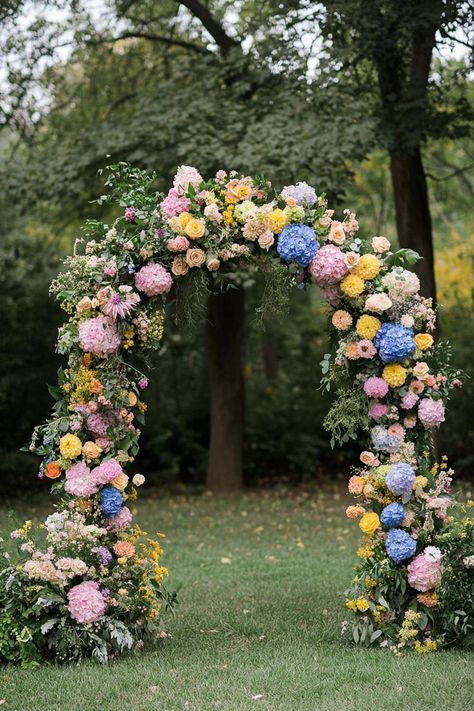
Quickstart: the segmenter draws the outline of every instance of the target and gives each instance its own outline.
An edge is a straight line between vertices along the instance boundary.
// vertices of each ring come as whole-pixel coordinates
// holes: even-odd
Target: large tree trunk
[[[397,230],[401,247],[410,248],[418,252],[422,258],[416,265],[415,270],[420,279],[422,296],[430,296],[436,301],[436,290],[434,270],[433,241],[432,227],[426,178],[423,167],[420,148],[418,146],[408,151],[391,151],[391,172],[395,203]]]
[[[243,485],[244,392],[242,368],[242,352],[244,332],[244,290],[232,289],[222,294],[210,296],[208,311],[208,360],[210,399],[210,444],[206,488],[216,492],[226,492],[241,489]]]

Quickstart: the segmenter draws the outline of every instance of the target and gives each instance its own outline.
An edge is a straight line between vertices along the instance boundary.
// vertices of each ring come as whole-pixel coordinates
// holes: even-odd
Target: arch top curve
[[[314,188],[303,181],[276,191],[266,179],[221,171],[206,181],[193,166],[180,166],[166,195],[155,192],[155,177],[123,163],[109,167],[106,180],[107,193],[97,200],[115,217],[111,225],[95,220],[86,221],[84,249],[78,244],[51,289],[69,318],[59,333],[57,348],[68,360],[52,393],[56,401],[51,419],[34,431],[31,450],[41,456],[40,478],[52,481],[52,491],[60,496],[57,510],[45,522],[47,551],[23,545],[21,565],[9,571],[20,600],[30,604],[27,592],[34,583],[48,598],[62,626],[60,635],[42,615],[31,637],[34,654],[70,659],[93,653],[106,660],[111,652],[121,652],[142,639],[144,624],[155,637],[159,630],[159,607],[172,601],[162,584],[167,572],[160,562],[161,543],[145,536],[133,522],[130,506],[145,478],[130,472],[146,410],[140,396],[148,384],[148,376],[137,369],[137,358],[158,347],[164,331],[164,301],[174,285],[198,273],[219,287],[238,284],[240,275],[270,259],[287,269],[288,277],[295,286],[318,285],[329,306],[328,326],[334,347],[323,363],[323,385],[327,390],[336,383],[339,391],[324,423],[334,444],[354,439],[358,428],[366,429],[370,442],[349,482],[349,490],[359,501],[347,509],[348,518],[357,519],[365,537],[359,553],[363,563],[345,602],[355,614],[354,639],[368,638],[427,646],[437,643],[423,620],[435,611],[449,535],[459,542],[466,537],[452,530],[446,510],[453,503],[449,493],[452,474],[444,461],[436,466],[431,453],[432,434],[444,420],[446,403],[453,388],[460,385],[459,374],[449,363],[449,349],[434,341],[435,314],[431,300],[421,297],[418,277],[410,270],[418,255],[408,249],[394,251],[386,237],[360,238],[356,214],[346,209],[339,220]],[[439,643],[457,635],[440,615],[436,622]],[[13,536],[25,543],[30,533],[23,526]],[[416,633],[403,637],[408,622]],[[83,632],[79,648],[76,643],[78,628]]]

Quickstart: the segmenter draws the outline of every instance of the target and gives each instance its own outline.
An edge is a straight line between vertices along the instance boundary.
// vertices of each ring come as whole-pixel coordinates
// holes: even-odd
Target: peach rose
[[[120,491],[124,491],[127,486],[129,481],[129,477],[123,472],[121,472],[116,478],[112,480],[111,484],[118,490]]]
[[[274,237],[272,231],[266,228],[258,238],[259,246],[263,249],[268,250],[274,243]]]
[[[346,235],[342,223],[338,221],[332,221],[329,235],[329,239],[337,245],[342,245],[345,241]]]
[[[214,253],[207,258],[206,265],[209,271],[215,271],[219,269],[220,265],[220,261]]]
[[[206,253],[202,249],[196,248],[191,249],[187,250],[185,259],[188,266],[191,267],[201,267],[205,263],[206,259]]]
[[[375,252],[381,254],[387,252],[390,248],[390,242],[385,237],[381,236],[377,236],[372,238],[372,247]]]
[[[367,466],[373,466],[375,462],[377,459],[375,455],[372,452],[368,451],[363,451],[360,455],[360,461]]]
[[[91,460],[96,459],[100,455],[102,451],[101,447],[96,444],[95,442],[91,441],[87,441],[83,444],[82,451],[83,454],[86,459]]]
[[[114,545],[113,549],[117,556],[121,558],[126,558],[130,557],[135,553],[135,549],[133,545],[127,541],[119,541]]]
[[[187,274],[189,270],[189,266],[186,259],[185,255],[179,255],[174,258],[171,269],[172,273],[176,276],[183,276]]]
[[[360,258],[359,254],[355,252],[349,252],[344,255],[346,266],[350,269],[356,267],[359,262]]]
[[[428,376],[429,372],[429,367],[426,362],[420,361],[414,366],[413,371],[413,375],[420,380],[424,380]]]

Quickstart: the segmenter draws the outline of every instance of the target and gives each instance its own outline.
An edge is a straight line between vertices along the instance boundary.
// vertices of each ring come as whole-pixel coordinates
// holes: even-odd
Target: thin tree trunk
[[[422,295],[436,299],[436,290],[434,270],[433,239],[427,184],[419,146],[409,151],[391,151],[391,172],[395,203],[397,230],[401,247],[410,248],[418,252],[422,258],[416,266],[415,270],[420,279]]]
[[[208,362],[210,397],[210,441],[208,467],[206,485],[207,489],[217,492],[226,492],[241,489],[243,485],[244,396],[244,386],[242,368],[242,353],[244,333],[244,290],[231,289],[226,293],[209,296],[207,341],[208,347]]]

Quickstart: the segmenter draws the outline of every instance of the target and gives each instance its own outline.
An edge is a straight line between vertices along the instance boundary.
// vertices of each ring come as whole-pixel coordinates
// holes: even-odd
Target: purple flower
[[[100,546],[96,551],[98,557],[102,565],[106,566],[112,559],[112,554],[107,547],[103,546]]]
[[[136,213],[136,209],[133,207],[129,207],[125,209],[125,219],[130,222],[134,222],[135,221]]]
[[[148,386],[149,382],[147,378],[141,378],[138,382],[138,386],[141,390],[145,390]]]

